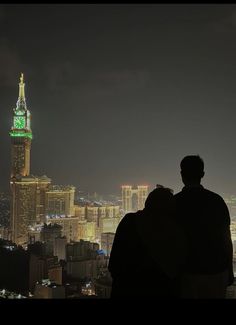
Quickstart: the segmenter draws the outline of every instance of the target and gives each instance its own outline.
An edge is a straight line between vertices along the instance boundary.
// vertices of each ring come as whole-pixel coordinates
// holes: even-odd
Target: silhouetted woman
[[[146,200],[144,209],[135,213],[129,213],[124,216],[117,229],[111,253],[109,264],[109,268],[113,281],[111,298],[173,298],[178,297],[179,293],[178,278],[181,272],[185,256],[185,246],[184,237],[180,230],[174,222],[173,214],[175,213],[174,201],[172,191],[163,187],[158,187],[151,192]]]

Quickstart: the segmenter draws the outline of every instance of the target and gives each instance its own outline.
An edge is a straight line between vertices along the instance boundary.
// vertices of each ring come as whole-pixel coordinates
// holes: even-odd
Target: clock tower
[[[20,78],[19,89],[19,96],[16,104],[16,108],[13,109],[13,125],[10,131],[11,141],[11,179],[17,176],[28,176],[30,173],[30,154],[32,134],[30,123],[31,116],[29,110],[27,109],[25,97],[25,87],[24,78],[22,73]]]

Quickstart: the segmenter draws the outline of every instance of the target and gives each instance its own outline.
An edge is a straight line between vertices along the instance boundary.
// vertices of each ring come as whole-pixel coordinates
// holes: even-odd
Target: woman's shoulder
[[[121,220],[120,223],[132,222],[132,221],[137,219],[142,213],[141,212],[143,211],[139,211],[135,212],[130,212],[126,214],[125,215]]]

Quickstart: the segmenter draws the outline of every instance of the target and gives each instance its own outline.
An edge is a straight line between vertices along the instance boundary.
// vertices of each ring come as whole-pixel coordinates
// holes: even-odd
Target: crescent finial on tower
[[[18,101],[22,103],[23,102],[25,102],[25,88],[24,77],[23,73],[21,73],[19,87],[19,96]]]
[[[21,84],[23,84],[24,78],[23,72],[22,74],[21,72],[20,83]]]

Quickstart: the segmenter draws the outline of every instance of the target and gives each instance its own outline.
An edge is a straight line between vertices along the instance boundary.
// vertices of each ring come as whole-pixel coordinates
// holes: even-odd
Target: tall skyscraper
[[[32,135],[30,118],[31,116],[29,110],[27,109],[25,95],[25,85],[23,77],[23,74],[21,74],[19,86],[19,96],[16,104],[16,108],[13,109],[13,125],[10,131],[11,141],[11,177],[10,181],[11,189],[11,204],[10,227],[11,237],[12,241],[19,245],[23,245],[27,244],[29,227],[44,220],[45,212],[45,192],[51,181],[47,176],[37,177],[30,174],[30,154]]]
[[[25,96],[25,85],[23,77],[23,74],[21,74],[19,86],[19,96],[16,104],[16,108],[13,109],[13,125],[10,132],[11,140],[11,178],[18,176],[28,176],[30,173],[30,154],[32,134],[31,127],[31,116],[30,112],[27,108]]]
[[[122,209],[123,209],[125,213],[134,211],[141,210],[144,208],[145,201],[148,195],[148,186],[146,185],[138,185],[137,188],[134,188],[130,185],[123,185],[122,188]]]
[[[123,212],[132,211],[132,186],[128,185],[122,185],[122,209],[125,211]]]
[[[148,186],[144,185],[138,185],[137,188],[138,207],[138,210],[140,210],[144,208],[145,202],[148,195]]]

